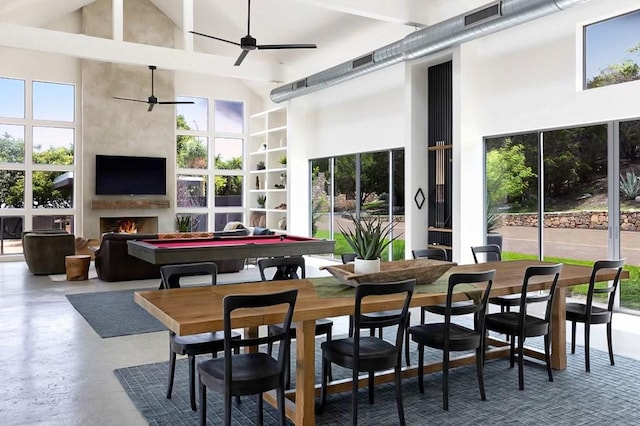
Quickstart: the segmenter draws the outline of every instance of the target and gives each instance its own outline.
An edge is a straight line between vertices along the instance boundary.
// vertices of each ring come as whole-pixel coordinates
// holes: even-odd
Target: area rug
[[[133,293],[139,289],[99,292],[75,294],[66,296],[75,309],[83,316],[100,337],[104,338],[161,331],[166,329],[163,324],[156,319],[134,302]]]
[[[418,393],[417,378],[404,379],[402,384],[406,424],[411,425],[476,425],[480,424],[549,425],[607,424],[612,425],[637,425],[640,418],[640,410],[637,406],[637,396],[640,392],[640,381],[636,379],[640,366],[640,362],[616,356],[616,366],[610,366],[607,353],[592,349],[591,373],[584,372],[583,347],[578,347],[575,355],[569,355],[568,368],[563,371],[554,371],[554,382],[548,382],[546,370],[543,366],[527,364],[524,372],[525,390],[519,392],[517,368],[511,369],[507,360],[493,360],[486,363],[484,372],[487,400],[481,402],[474,365],[452,369],[449,378],[449,411],[442,410],[442,373],[434,373],[425,377],[425,394]],[[151,425],[192,425],[198,423],[198,413],[190,409],[188,391],[188,367],[186,359],[180,359],[177,364],[172,400],[165,399],[168,364],[164,362],[118,369],[114,373],[139,411]],[[393,383],[375,386],[375,404],[368,405],[366,389],[359,389],[359,425],[398,424]],[[351,404],[351,392],[330,395],[324,413],[316,418],[318,425],[342,425],[350,422]],[[255,398],[245,397],[239,405],[233,402],[233,425],[255,424]],[[222,424],[223,406],[221,394],[210,390],[207,394],[207,415],[209,424]],[[264,425],[277,424],[275,409],[265,403]],[[350,372],[333,365],[334,378],[348,377]],[[426,359],[435,360],[442,356],[440,351],[426,350]],[[320,368],[319,356],[317,347],[316,370]],[[417,356],[414,350],[413,355],[414,363]]]

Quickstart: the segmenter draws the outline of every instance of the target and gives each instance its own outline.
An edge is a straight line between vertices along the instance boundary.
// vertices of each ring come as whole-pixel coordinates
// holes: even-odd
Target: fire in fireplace
[[[100,233],[137,233],[150,234],[158,232],[158,217],[100,217]]]
[[[139,232],[138,231],[138,230],[135,220],[127,219],[123,219],[119,221],[118,226],[118,232],[121,233],[127,233],[131,234]]]

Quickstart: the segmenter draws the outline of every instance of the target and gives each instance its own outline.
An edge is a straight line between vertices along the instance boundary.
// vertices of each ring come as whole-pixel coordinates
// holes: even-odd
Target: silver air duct
[[[505,0],[493,2],[485,6],[414,32],[402,39],[354,59],[288,84],[273,89],[270,94],[271,100],[277,103],[331,86],[400,62],[419,58],[450,47],[563,10],[578,4],[586,3],[591,0]]]

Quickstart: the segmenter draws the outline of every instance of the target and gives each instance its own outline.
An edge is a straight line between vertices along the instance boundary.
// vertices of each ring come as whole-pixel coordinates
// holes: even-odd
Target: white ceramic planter
[[[364,274],[375,273],[380,272],[380,259],[367,260],[358,258],[354,259],[354,274]]]

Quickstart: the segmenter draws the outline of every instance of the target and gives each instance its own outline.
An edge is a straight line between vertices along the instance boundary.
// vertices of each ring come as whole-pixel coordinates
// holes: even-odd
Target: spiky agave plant
[[[358,219],[351,215],[353,230],[344,228],[342,225],[338,224],[339,229],[343,234],[347,242],[358,258],[369,260],[380,258],[383,251],[391,242],[398,238],[398,236],[390,237],[396,224],[391,222],[384,224],[380,217],[368,217]]]

